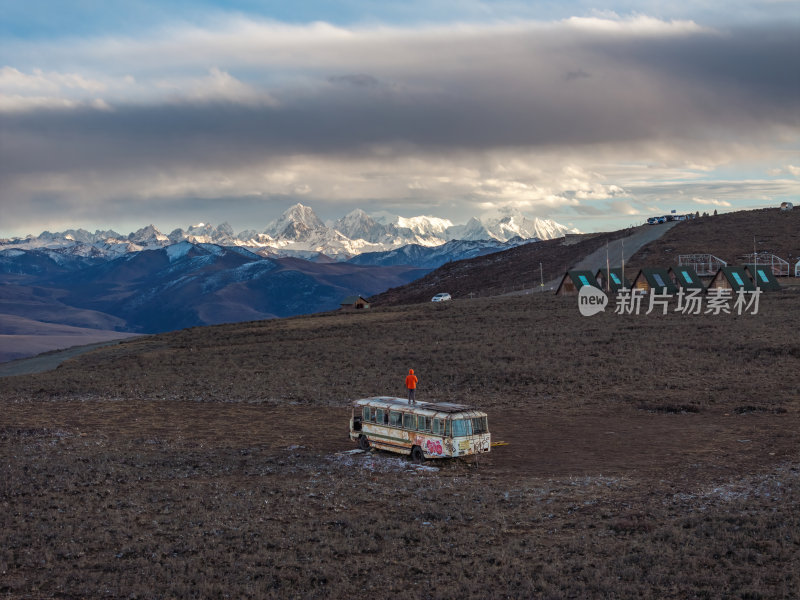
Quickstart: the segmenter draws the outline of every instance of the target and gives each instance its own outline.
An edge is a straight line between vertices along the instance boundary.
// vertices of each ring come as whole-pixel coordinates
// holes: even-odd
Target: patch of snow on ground
[[[399,457],[387,456],[377,453],[356,450],[338,453],[327,458],[341,466],[352,468],[362,468],[374,472],[386,473],[391,472],[437,472],[441,469],[431,466],[414,464],[404,457]]]
[[[187,255],[189,251],[193,248],[192,244],[184,241],[179,243],[168,246],[165,249],[170,262],[173,262]]]

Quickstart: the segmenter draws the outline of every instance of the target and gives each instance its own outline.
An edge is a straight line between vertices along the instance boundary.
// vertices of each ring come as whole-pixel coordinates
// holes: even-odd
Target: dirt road
[[[571,266],[571,270],[588,270],[594,273],[599,269],[606,269],[607,255],[612,268],[619,267],[623,256],[626,263],[642,247],[662,236],[679,222],[669,222],[664,224],[642,226],[634,229],[632,234],[623,238],[609,242],[608,249],[604,246]],[[557,278],[552,280],[537,288],[513,292],[507,295],[519,295],[542,291],[551,292],[556,289],[561,280],[561,275]]]
[[[607,255],[612,268],[621,264],[621,256],[627,262],[641,247],[659,238],[679,222],[670,222],[662,224],[643,226],[639,228],[630,236],[609,242],[608,249],[604,247],[596,251],[571,267],[576,270],[588,270],[595,272],[599,269],[605,269],[607,263],[606,259]]]

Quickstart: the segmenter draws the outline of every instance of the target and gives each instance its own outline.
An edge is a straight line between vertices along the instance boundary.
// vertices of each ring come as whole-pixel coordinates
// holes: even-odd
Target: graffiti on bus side
[[[426,444],[427,449],[429,454],[437,454],[442,455],[442,445],[440,441],[428,440]]]

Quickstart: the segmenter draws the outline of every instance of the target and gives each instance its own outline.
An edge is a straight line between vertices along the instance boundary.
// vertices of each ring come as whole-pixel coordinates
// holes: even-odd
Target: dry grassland
[[[800,293],[788,291],[763,297],[758,315],[579,315],[574,297],[530,296],[459,301],[195,329],[133,340],[73,359],[51,373],[0,379],[0,598],[454,598],[800,598],[800,339],[797,334]],[[510,442],[477,461],[435,462],[418,469],[403,458],[383,453],[347,454],[355,446],[347,440],[348,400],[375,394],[401,394],[403,377],[409,366],[420,374],[419,400],[460,400],[487,408],[494,438]]]
[[[790,263],[792,276],[795,264],[800,258],[800,210],[782,211],[775,208],[734,212],[699,218],[680,223],[660,238],[642,248],[632,259],[632,267],[657,266],[667,268],[675,264],[680,254],[711,254],[725,261],[730,265],[744,264],[743,257],[754,252],[776,255]]]

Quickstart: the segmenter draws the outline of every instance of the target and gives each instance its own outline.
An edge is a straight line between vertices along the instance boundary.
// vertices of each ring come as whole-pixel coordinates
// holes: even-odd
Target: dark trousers
[[[408,399],[410,403],[415,403],[415,389],[408,388]]]

